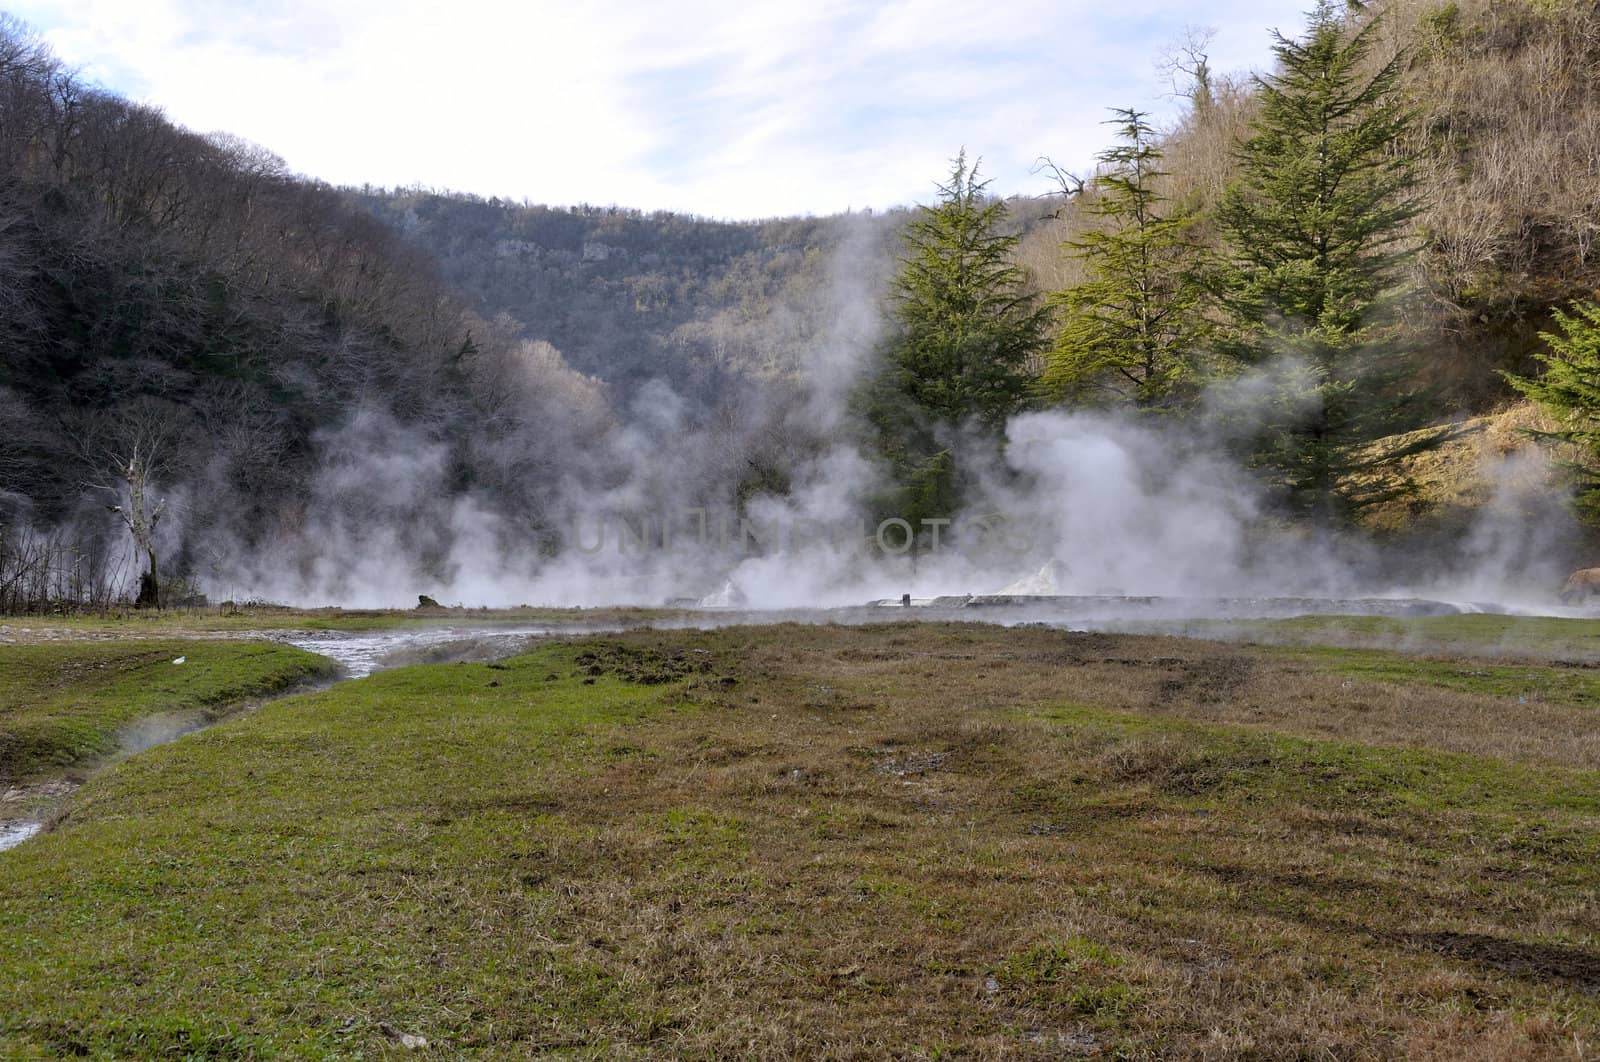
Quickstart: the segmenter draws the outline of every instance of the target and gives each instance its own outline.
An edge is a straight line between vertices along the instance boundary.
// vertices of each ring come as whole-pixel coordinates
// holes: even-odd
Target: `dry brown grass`
[[[1592,733],[1600,691],[1566,673],[1537,704],[1439,688],[1438,682],[1502,683],[1503,671],[1361,652],[1251,648],[1167,638],[912,623],[649,631],[544,647],[507,661],[407,667],[289,701],[127,763],[84,789],[59,828],[0,861],[0,1044],[57,1056],[401,1057],[401,1033],[430,1042],[409,1057],[625,1057],[1584,1058],[1600,1038],[1600,758]],[[1352,667],[1394,680],[1352,679]]]
[[[1407,456],[1395,463],[1393,471],[1414,483],[1415,492],[1372,507],[1361,514],[1364,525],[1375,530],[1406,531],[1422,520],[1441,522],[1466,519],[1498,509],[1509,513],[1517,508],[1547,505],[1550,494],[1558,489],[1558,458],[1566,456],[1528,434],[1530,430],[1548,430],[1554,426],[1531,402],[1522,401],[1493,414],[1463,420],[1455,426],[1456,435],[1438,447]],[[1430,428],[1384,438],[1373,444],[1372,451],[1397,450],[1438,429]]]
[[[690,635],[740,676],[705,711],[633,730],[628,754],[563,794],[563,813],[595,832],[552,858],[582,950],[621,979],[647,987],[674,1025],[658,1048],[695,1055],[1277,1057],[1582,1057],[1594,1040],[1600,969],[1594,896],[1541,880],[1529,857],[1546,809],[1521,824],[1449,804],[1425,808],[1361,784],[1310,754],[1298,767],[1325,772],[1276,793],[1266,745],[1200,739],[1192,728],[1124,726],[1123,716],[1045,719],[1037,711],[1066,702],[1143,716],[1222,722],[1353,742],[1467,751],[1530,763],[1600,766],[1593,711],[1539,705],[1514,719],[1489,698],[1352,681],[1264,652],[1182,640],[909,624],[865,629],[801,626]],[[629,640],[681,644],[686,635],[650,633]]]

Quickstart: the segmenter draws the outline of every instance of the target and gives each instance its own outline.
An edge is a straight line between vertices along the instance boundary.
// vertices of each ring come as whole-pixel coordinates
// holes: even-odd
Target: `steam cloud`
[[[297,532],[252,555],[220,542],[202,552],[219,559],[206,583],[212,595],[317,605],[406,606],[420,593],[473,606],[655,604],[671,600],[777,608],[858,604],[874,598],[998,593],[1215,596],[1424,594],[1449,599],[1547,603],[1573,537],[1570,520],[1544,482],[1546,462],[1531,452],[1489,462],[1495,489],[1470,526],[1450,536],[1448,548],[1413,542],[1403,549],[1376,548],[1367,537],[1318,535],[1273,519],[1253,477],[1228,457],[1222,441],[1193,427],[1085,412],[1032,412],[1012,419],[999,452],[975,440],[958,441],[963,463],[981,470],[966,511],[950,515],[938,550],[914,557],[894,551],[904,529],[862,525],[863,501],[884,485],[884,469],[852,440],[847,403],[880,333],[880,297],[887,261],[871,231],[836,252],[823,305],[777,307],[773,314],[808,321],[815,331],[808,362],[744,386],[733,416],[709,419],[661,383],[646,387],[627,410],[610,410],[601,385],[566,368],[548,344],[528,344],[506,371],[512,401],[537,410],[542,431],[513,433],[471,459],[485,484],[540,484],[517,492],[525,504],[509,511],[495,491],[452,492],[453,457],[447,443],[422,437],[379,409],[359,409],[320,442],[324,459]],[[778,451],[789,464],[787,489],[734,499],[750,452]],[[1240,381],[1212,397],[1213,409],[1236,419],[1264,378]]]

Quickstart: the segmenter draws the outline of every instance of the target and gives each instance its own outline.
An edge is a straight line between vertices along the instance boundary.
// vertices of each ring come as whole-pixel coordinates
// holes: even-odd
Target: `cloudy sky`
[[[551,203],[610,203],[739,218],[924,202],[959,147],[982,156],[996,192],[1038,193],[1049,185],[1030,169],[1041,154],[1081,171],[1105,141],[1106,108],[1134,105],[1171,113],[1170,84],[1156,71],[1156,57],[1191,24],[1217,29],[1211,61],[1218,70],[1259,69],[1269,58],[1269,27],[1295,31],[1310,0],[1138,0],[1125,6],[1100,0],[784,0],[525,0],[12,0],[5,8],[38,29],[62,58],[112,90],[163,107],[172,119],[199,131],[226,130],[267,145],[300,172],[336,183],[413,184]]]

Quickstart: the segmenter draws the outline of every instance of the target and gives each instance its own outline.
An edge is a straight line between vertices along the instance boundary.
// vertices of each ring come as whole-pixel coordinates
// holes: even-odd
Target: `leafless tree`
[[[1164,50],[1157,61],[1157,70],[1172,83],[1172,96],[1190,99],[1196,114],[1203,114],[1210,109],[1213,103],[1214,80],[1209,61],[1209,49],[1217,34],[1216,28],[1190,25],[1184,28],[1179,37]]]
[[[157,483],[166,468],[179,423],[168,403],[145,399],[127,406],[93,428],[85,441],[89,458],[104,472],[89,486],[118,499],[106,508],[118,517],[133,539],[135,550],[143,564],[135,603],[137,607],[160,607],[160,575],[157,540],[161,522],[168,511],[168,499],[158,495]]]
[[[1087,178],[1075,174],[1063,168],[1048,156],[1039,156],[1031,168],[1029,173],[1044,176],[1056,187],[1039,198],[1069,202],[1083,192]],[[1063,209],[1059,205],[1047,216],[1059,218]]]
[[[125,484],[126,499],[123,503],[111,506],[111,511],[120,516],[147,562],[147,570],[141,574],[138,593],[135,603],[137,607],[158,607],[160,602],[156,535],[159,523],[166,510],[166,499],[152,500],[148,492],[151,486],[151,455],[135,443],[126,458],[119,461],[119,472]]]

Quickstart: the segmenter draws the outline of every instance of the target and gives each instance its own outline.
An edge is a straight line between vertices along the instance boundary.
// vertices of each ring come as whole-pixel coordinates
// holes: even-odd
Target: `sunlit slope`
[[[1497,413],[1466,419],[1453,426],[1454,435],[1440,446],[1403,458],[1400,471],[1414,483],[1415,492],[1364,511],[1363,520],[1370,528],[1394,531],[1420,526],[1462,524],[1493,506],[1521,514],[1537,508],[1560,512],[1555,454],[1529,432],[1550,426],[1530,403],[1522,402]],[[1439,430],[1429,428],[1380,440],[1373,449],[1400,449],[1416,438]]]

